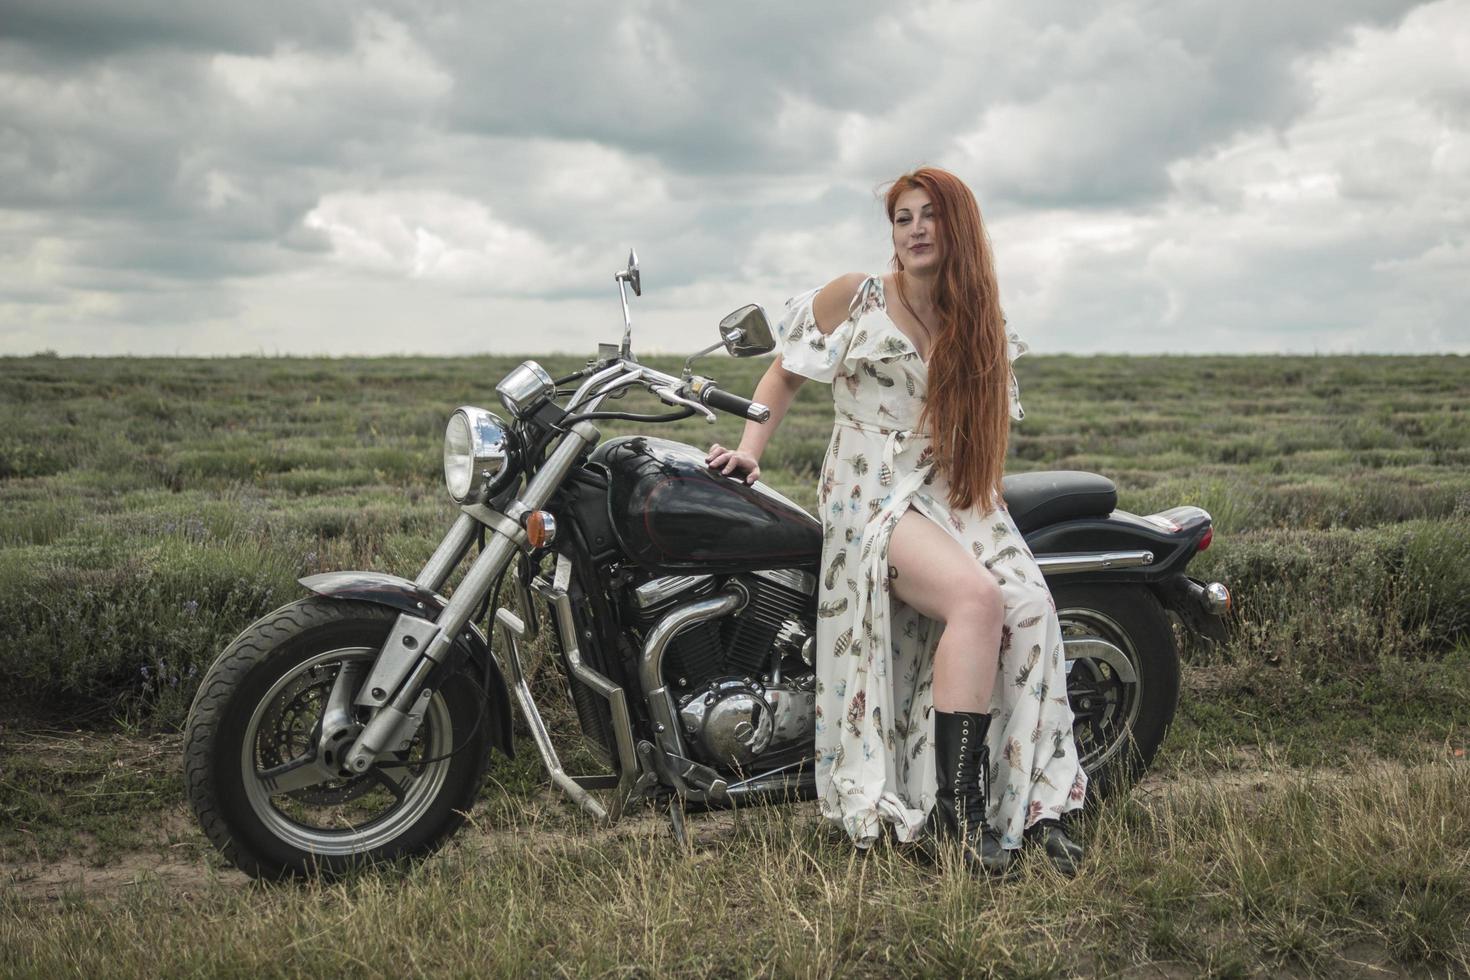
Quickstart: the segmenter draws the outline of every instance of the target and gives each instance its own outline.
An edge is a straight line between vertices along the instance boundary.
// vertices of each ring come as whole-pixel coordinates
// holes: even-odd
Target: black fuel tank
[[[763,485],[750,486],[739,480],[712,472],[705,462],[705,451],[689,445],[647,436],[627,436],[610,440],[594,449],[589,462],[602,465],[609,477],[608,506],[614,532],[626,553],[640,565],[658,573],[726,573],[776,567],[802,567],[815,570],[821,561],[821,523],[793,502]]]

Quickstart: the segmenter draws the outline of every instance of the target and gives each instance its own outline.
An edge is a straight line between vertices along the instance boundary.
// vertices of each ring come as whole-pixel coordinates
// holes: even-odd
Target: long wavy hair
[[[923,167],[894,179],[885,196],[887,216],[892,224],[899,195],[913,188],[924,190],[932,202],[942,256],[932,298],[939,321],[929,356],[928,393],[918,425],[931,433],[937,471],[949,482],[949,502],[958,509],[979,503],[986,512],[1002,505],[1002,478],[1009,437],[1009,358],[991,246],[974,194],[956,175],[938,168]],[[895,250],[891,264],[901,272],[903,264]],[[903,303],[903,275],[894,278]]]

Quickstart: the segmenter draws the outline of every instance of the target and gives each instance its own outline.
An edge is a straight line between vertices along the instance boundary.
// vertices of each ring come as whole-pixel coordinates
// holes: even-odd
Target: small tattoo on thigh
[[[898,570],[895,566],[889,565],[888,576],[890,580],[896,579],[898,576]]]

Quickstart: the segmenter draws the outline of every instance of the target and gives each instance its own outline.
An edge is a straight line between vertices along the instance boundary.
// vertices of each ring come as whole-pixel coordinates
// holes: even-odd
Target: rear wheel
[[[1125,790],[1148,769],[1172,722],[1179,696],[1180,666],[1177,642],[1165,611],[1151,591],[1143,585],[1061,584],[1050,586],[1064,638],[1069,700],[1074,716],[1073,732],[1081,761],[1089,777],[1089,801],[1096,803]]]
[[[353,865],[430,853],[458,828],[474,798],[487,761],[492,722],[477,686],[464,674],[454,675],[422,701],[423,721],[415,734],[379,759],[365,774],[349,775],[340,766],[361,722],[352,702],[398,614],[376,605],[311,597],[278,609],[248,628],[216,659],[197,693],[186,729],[185,772],[188,797],[209,839],[234,864],[257,878],[341,871]]]

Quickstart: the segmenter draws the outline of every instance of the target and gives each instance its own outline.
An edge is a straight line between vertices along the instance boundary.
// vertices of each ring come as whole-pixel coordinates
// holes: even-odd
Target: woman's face
[[[937,271],[941,259],[937,223],[928,194],[922,188],[910,188],[899,195],[895,206],[892,227],[894,249],[905,271],[915,274]]]

